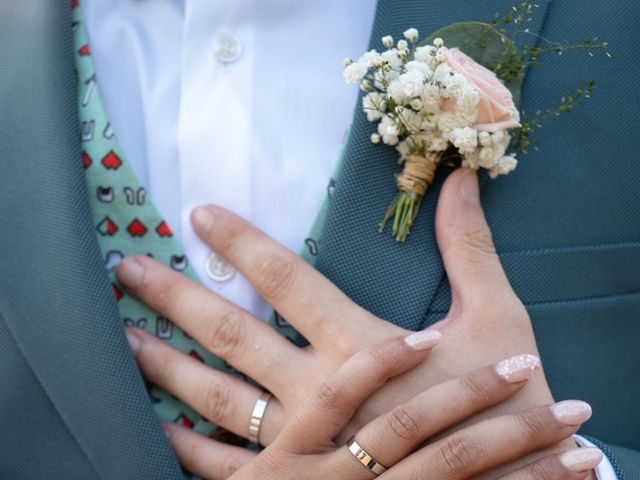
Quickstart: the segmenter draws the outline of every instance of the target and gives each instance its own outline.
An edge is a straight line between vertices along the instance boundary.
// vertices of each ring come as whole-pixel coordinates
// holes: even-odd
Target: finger
[[[436,236],[454,298],[458,301],[486,300],[490,294],[495,291],[503,293],[511,289],[495,250],[491,233],[486,221],[480,200],[477,174],[472,169],[462,168],[453,172],[447,179],[440,194],[436,214]]]
[[[599,465],[602,460],[603,456],[602,452],[596,448],[577,448],[579,449],[570,450],[561,454],[548,456],[536,462],[526,466],[512,473],[499,477],[499,480],[581,480],[586,479],[591,472]]]
[[[251,414],[256,401],[262,392],[248,383],[207,366],[191,357],[182,353],[140,329],[128,328],[126,333],[137,361],[145,378],[183,401],[210,421],[240,436],[247,438]],[[260,438],[261,442],[266,445],[272,442],[280,431],[285,420],[285,413],[275,397],[269,403],[269,408],[261,427]]]
[[[184,469],[198,476],[208,480],[225,480],[255,457],[256,453],[244,448],[233,446],[218,442],[172,423],[164,422],[163,427],[171,445],[177,456],[180,463]]]
[[[303,373],[306,364],[304,351],[294,346],[265,322],[256,318],[210,291],[200,284],[146,256],[127,257],[118,267],[117,274],[119,281],[145,303],[180,326],[206,348],[255,380],[277,395],[281,394],[287,379]]]
[[[502,402],[523,388],[529,379],[540,367],[540,359],[531,355],[520,355],[508,359],[496,365],[481,368],[463,377],[442,383],[431,388],[404,404],[377,418],[364,427],[356,436],[359,444],[379,462],[385,465],[393,465],[403,459],[426,440],[438,433],[463,421],[480,411]]]
[[[314,394],[310,395],[294,413],[292,420],[281,434],[290,444],[292,451],[306,451],[307,445],[313,451],[319,445],[326,445],[332,441],[344,427],[359,405],[391,378],[405,372],[423,360],[440,339],[440,333],[436,331],[424,331],[411,334],[404,338],[400,337],[391,338],[362,350],[350,357],[337,371],[332,377],[322,383]]]
[[[368,328],[381,323],[370,314],[359,307],[323,276],[301,259],[241,218],[222,208],[211,206],[204,206],[193,210],[192,219],[196,232],[214,250],[223,256],[241,271],[255,287],[262,297],[266,300],[286,319],[314,345],[324,350],[333,350],[337,344],[356,337]],[[344,318],[349,318],[350,322],[344,322]]]
[[[411,473],[416,471],[425,472],[425,478],[436,478],[444,480],[457,480],[469,478],[503,464],[511,462],[558,443],[574,434],[591,415],[591,409],[587,403],[576,401],[568,401],[549,406],[539,407],[525,411],[519,414],[500,417],[485,421],[454,433],[428,446],[406,458],[383,475],[383,480],[397,480],[409,478]]]

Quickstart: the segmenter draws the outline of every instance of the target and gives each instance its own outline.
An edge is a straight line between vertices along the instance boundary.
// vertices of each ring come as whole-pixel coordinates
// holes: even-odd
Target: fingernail
[[[134,259],[127,258],[122,261],[118,267],[117,274],[119,281],[124,284],[124,286],[131,288],[137,287],[140,283],[144,274],[144,267]]]
[[[572,400],[559,402],[551,406],[552,413],[559,423],[566,426],[579,426],[588,420],[592,415],[592,407],[587,403],[582,401]]]
[[[603,459],[603,454],[598,448],[580,448],[565,452],[560,455],[560,461],[567,470],[578,473],[589,471],[597,467]]]
[[[129,344],[133,352],[137,352],[139,349],[141,345],[141,340],[134,330],[130,328],[125,329],[125,334]]]
[[[478,182],[477,175],[475,171],[471,169],[467,169],[462,175],[459,185],[460,190],[460,194],[464,201],[470,203],[477,203],[480,201],[479,194],[479,187]]]
[[[540,360],[537,356],[525,354],[526,355],[518,355],[505,360],[496,365],[496,373],[508,383],[520,383],[529,380],[533,375],[541,366]]]
[[[192,216],[192,220],[195,227],[202,230],[208,230],[212,225],[214,220],[213,216],[208,207],[202,206],[196,208],[193,212]]]
[[[442,336],[440,332],[436,330],[425,330],[416,332],[409,335],[404,339],[406,344],[415,350],[426,350],[431,348],[438,343]]]
[[[171,437],[171,425],[169,422],[163,421],[161,423],[166,436],[169,440]]]

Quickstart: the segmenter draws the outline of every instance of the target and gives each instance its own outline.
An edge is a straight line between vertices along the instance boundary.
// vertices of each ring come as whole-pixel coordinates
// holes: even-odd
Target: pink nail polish
[[[424,330],[422,331],[416,332],[409,335],[404,339],[406,344],[410,347],[415,350],[426,350],[431,348],[438,343],[442,336],[440,332],[436,330]]]
[[[519,383],[527,381],[541,366],[540,360],[537,356],[525,354],[526,355],[518,355],[505,360],[497,364],[496,369],[497,374],[509,383]]]
[[[551,406],[552,413],[559,423],[568,426],[579,426],[588,420],[592,415],[592,409],[590,405],[583,401],[570,400],[566,401],[560,402]]]
[[[602,452],[596,448],[578,448],[580,449],[570,450],[560,455],[560,461],[567,470],[578,473],[586,472],[592,470],[598,466],[602,460],[603,456]]]
[[[140,337],[136,334],[134,330],[128,328],[125,330],[125,334],[129,344],[133,352],[137,352],[139,349],[141,345],[141,341]]]

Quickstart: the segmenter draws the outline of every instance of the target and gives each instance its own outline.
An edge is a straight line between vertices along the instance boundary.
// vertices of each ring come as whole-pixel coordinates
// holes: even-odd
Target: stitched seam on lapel
[[[551,248],[547,248],[529,249],[498,252],[499,257],[508,256],[515,256],[531,254],[538,254],[564,252],[581,252],[597,250],[609,250],[635,248],[640,248],[640,242],[619,242],[621,243],[611,242],[613,243],[599,244],[590,244],[570,246],[566,246]]]
[[[36,371],[26,355],[18,339],[12,329],[10,323],[5,320],[6,316],[0,310],[0,320],[5,326],[10,333],[16,346],[25,362],[29,367],[33,375],[44,394],[55,411],[56,411],[64,426],[77,445],[79,449],[86,458],[93,471],[95,472],[97,478],[101,479],[105,478],[100,473],[87,451],[83,448],[82,444],[70,428],[61,412],[58,408],[40,379]]]
[[[523,302],[526,307],[533,307],[551,305],[570,304],[576,304],[601,301],[601,300],[618,299],[623,299],[634,296],[640,295],[640,290],[628,292],[605,295],[597,295],[578,298],[562,299],[545,301]],[[438,314],[448,313],[448,311],[442,310],[434,310],[428,312],[425,317]]]

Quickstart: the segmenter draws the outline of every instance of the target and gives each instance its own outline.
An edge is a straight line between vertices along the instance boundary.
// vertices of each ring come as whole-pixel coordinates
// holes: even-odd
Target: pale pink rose
[[[493,72],[478,63],[457,48],[448,49],[443,47],[444,57],[451,69],[455,72],[465,76],[480,95],[478,106],[478,115],[473,128],[479,131],[493,132],[520,127],[520,117],[519,112],[515,106],[511,93],[497,77]]]

